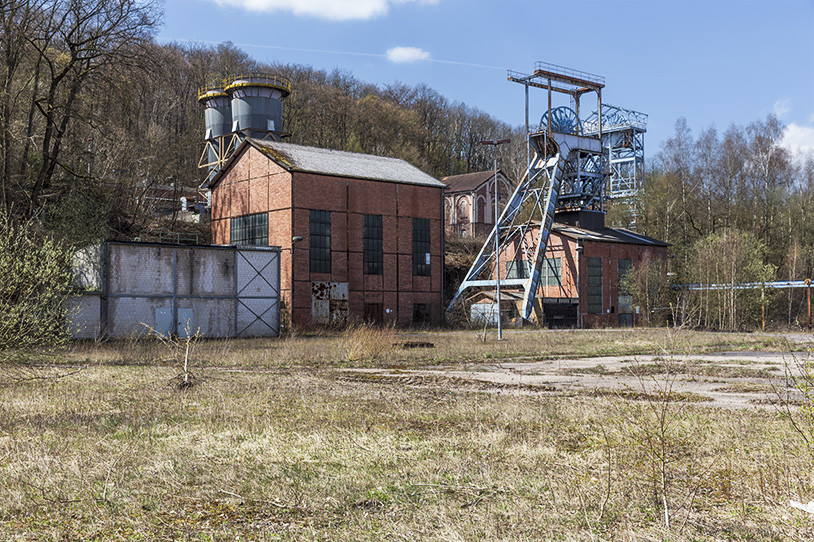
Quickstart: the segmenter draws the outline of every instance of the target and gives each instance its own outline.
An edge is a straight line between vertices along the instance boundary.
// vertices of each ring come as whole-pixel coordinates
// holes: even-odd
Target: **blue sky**
[[[651,158],[673,131],[676,119],[684,115],[695,133],[713,124],[722,132],[732,123],[745,124],[774,112],[787,126],[786,145],[814,151],[814,0],[602,0],[499,0],[167,0],[159,41],[232,42],[258,60],[310,65],[322,69],[344,68],[361,80],[382,84],[398,81],[409,84],[425,83],[453,101],[465,102],[515,126],[523,123],[523,86],[505,81],[507,68],[528,73],[539,60],[605,76],[603,101],[649,114],[646,154]],[[545,105],[544,91],[531,91],[531,118],[538,119]]]

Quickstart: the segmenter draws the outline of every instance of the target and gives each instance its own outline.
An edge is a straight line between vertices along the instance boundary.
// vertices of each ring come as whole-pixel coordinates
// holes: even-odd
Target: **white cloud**
[[[814,154],[814,126],[807,126],[794,123],[790,123],[784,130],[780,143],[781,146],[785,148],[795,157],[800,158],[804,156]]]
[[[288,12],[298,16],[312,17],[336,21],[363,20],[374,18],[386,14],[391,5],[406,3],[433,4],[439,0],[214,0],[217,4],[242,8],[248,11],[259,12]]]
[[[418,61],[429,60],[431,57],[430,53],[422,49],[415,47],[394,47],[386,50],[386,56],[389,61],[395,63],[413,63]]]
[[[788,113],[791,109],[790,103],[790,99],[786,99],[778,100],[774,103],[773,109],[773,113],[779,118],[781,118]]]

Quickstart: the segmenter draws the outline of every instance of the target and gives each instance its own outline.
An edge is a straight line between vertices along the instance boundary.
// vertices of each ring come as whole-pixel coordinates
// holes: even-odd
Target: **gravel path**
[[[600,395],[616,394],[633,398],[642,398],[668,389],[697,404],[729,409],[773,408],[779,393],[786,393],[789,375],[797,375],[807,358],[807,354],[788,354],[753,352],[739,352],[668,357],[651,355],[633,356],[615,356],[516,362],[469,364],[455,366],[411,369],[342,369],[339,377],[348,380],[398,384],[423,387],[443,387],[453,389],[482,391],[491,393]]]

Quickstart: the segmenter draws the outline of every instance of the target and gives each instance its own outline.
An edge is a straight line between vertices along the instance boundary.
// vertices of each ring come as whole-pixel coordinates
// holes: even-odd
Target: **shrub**
[[[70,264],[70,250],[52,238],[39,233],[32,220],[21,222],[0,213],[0,360],[9,360],[21,355],[30,354],[36,347],[40,352],[65,343],[69,339],[65,324],[72,279]]]
[[[369,360],[381,357],[392,350],[395,337],[394,328],[385,326],[381,327],[365,323],[352,324],[343,332],[340,344],[343,356],[346,361],[354,361]]]

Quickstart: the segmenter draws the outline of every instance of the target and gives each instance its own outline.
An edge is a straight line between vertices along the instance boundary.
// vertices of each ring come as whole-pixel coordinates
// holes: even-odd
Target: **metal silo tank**
[[[231,132],[232,117],[231,104],[228,93],[224,90],[223,85],[212,85],[200,89],[198,93],[198,100],[205,108],[205,139],[210,140],[222,136]]]
[[[265,137],[271,135],[278,140],[282,129],[283,99],[290,94],[290,81],[280,76],[272,74],[252,74],[233,77],[228,80],[225,89],[231,96],[232,132],[240,132],[251,137]]]

